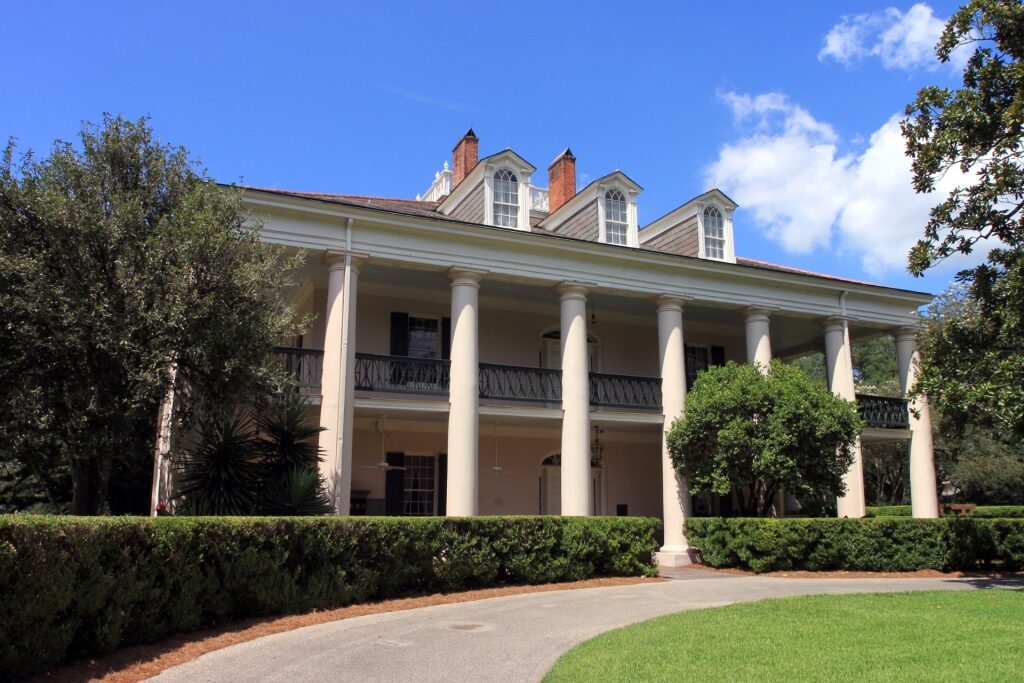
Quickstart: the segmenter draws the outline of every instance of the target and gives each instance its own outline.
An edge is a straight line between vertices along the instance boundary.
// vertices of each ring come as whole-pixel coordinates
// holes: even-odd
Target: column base
[[[702,564],[699,553],[696,549],[684,546],[663,546],[655,555],[656,562],[659,566],[670,567],[678,567],[696,564]]]

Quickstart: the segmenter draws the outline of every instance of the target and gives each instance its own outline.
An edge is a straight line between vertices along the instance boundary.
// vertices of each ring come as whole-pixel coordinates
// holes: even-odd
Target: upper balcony
[[[356,353],[355,386],[356,391],[437,396],[447,396],[449,389],[449,361],[362,353]],[[561,374],[560,370],[485,363],[479,363],[479,395],[482,400],[523,402],[549,406],[561,402]],[[651,411],[661,411],[661,378],[590,372],[590,402],[592,406]],[[899,398],[857,394],[858,410],[869,429],[909,429],[909,414],[907,400]],[[296,377],[300,391],[318,396],[323,368],[323,350],[280,347],[276,350],[287,371]]]
[[[356,391],[446,396],[449,389],[449,361],[363,353],[356,353],[355,386]],[[561,374],[560,370],[485,363],[479,363],[479,397],[484,400],[524,402],[549,405],[561,403]],[[590,402],[592,406],[657,411],[661,410],[661,378],[591,372],[590,377]],[[318,395],[323,362],[323,350],[279,347],[277,352],[287,370],[297,378],[300,390],[311,395]]]

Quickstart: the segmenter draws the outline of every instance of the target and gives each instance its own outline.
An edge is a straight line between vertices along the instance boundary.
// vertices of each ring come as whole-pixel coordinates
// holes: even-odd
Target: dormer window
[[[628,218],[626,197],[619,190],[609,190],[605,195],[605,230],[606,240],[608,244],[628,245]]]
[[[518,228],[519,204],[519,182],[517,176],[510,169],[500,169],[494,173],[493,192],[493,210],[494,226]]]
[[[721,211],[717,207],[709,206],[703,212],[704,253],[706,258],[721,260],[725,259],[725,247],[726,243],[724,221]]]

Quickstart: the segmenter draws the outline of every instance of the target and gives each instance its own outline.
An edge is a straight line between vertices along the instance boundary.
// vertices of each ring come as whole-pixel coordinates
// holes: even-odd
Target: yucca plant
[[[310,421],[309,416],[310,401],[305,397],[293,394],[283,394],[256,418],[260,437],[257,447],[267,471],[265,476],[269,480],[284,479],[295,468],[317,470],[322,457],[321,450],[315,438],[324,428]]]
[[[293,394],[284,394],[275,400],[257,419],[260,436],[258,447],[264,466],[264,486],[260,494],[261,510],[267,515],[323,515],[333,510],[327,498],[319,471],[322,452],[315,438],[324,428],[309,420],[310,403],[307,398]]]
[[[271,481],[263,496],[264,513],[269,515],[288,516],[309,516],[330,514],[333,510],[324,490],[322,478],[316,469],[297,467],[290,470],[284,478]]]
[[[177,496],[186,500],[186,509],[201,510],[206,514],[219,515],[240,515],[253,514],[261,484],[263,469],[257,450],[257,436],[250,417],[240,412],[228,415],[209,418],[201,423],[199,439],[196,446],[183,452],[177,464],[179,472]]]

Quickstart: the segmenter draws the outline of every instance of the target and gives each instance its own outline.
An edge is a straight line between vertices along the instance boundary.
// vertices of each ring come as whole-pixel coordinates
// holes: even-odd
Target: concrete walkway
[[[459,683],[539,681],[559,657],[571,647],[598,634],[628,624],[674,612],[791,595],[922,590],[965,590],[980,586],[999,585],[1021,587],[1022,583],[966,579],[789,579],[726,575],[694,570],[678,570],[674,579],[661,583],[525,594],[347,619],[272,635],[216,651],[166,671],[151,680],[163,683],[209,681],[403,681]]]

